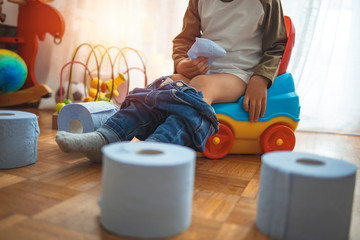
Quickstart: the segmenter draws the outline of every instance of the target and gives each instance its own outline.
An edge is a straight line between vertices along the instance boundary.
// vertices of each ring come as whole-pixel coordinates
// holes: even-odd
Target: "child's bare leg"
[[[181,74],[173,74],[171,77],[172,80],[174,81],[178,81],[180,80],[187,84],[191,83],[190,82],[190,79],[189,79],[183,75]]]
[[[211,74],[209,75],[199,75],[195,77],[190,81],[189,85],[193,87],[198,91],[202,91],[204,97],[204,101],[211,105],[212,103],[227,102],[233,102],[238,100],[245,92],[247,84],[237,76],[230,74]]]

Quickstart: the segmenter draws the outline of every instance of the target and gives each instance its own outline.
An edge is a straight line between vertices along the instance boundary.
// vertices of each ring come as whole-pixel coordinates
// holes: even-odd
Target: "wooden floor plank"
[[[222,227],[217,234],[215,240],[234,239],[244,239],[247,235],[250,230],[250,228],[235,224],[231,223],[226,223],[222,225]]]
[[[240,197],[235,195],[231,195],[220,192],[216,192],[204,190],[200,190],[195,192],[194,196],[193,211],[193,216],[201,217],[207,219],[211,219],[219,221],[225,221],[229,215],[232,211]]]
[[[98,200],[99,198],[89,194],[82,193],[72,198],[68,199],[33,216],[34,219],[42,220],[63,227],[67,229],[71,229],[75,231],[89,234],[98,235],[102,230],[100,223],[100,208],[98,204]]]
[[[14,175],[0,172],[0,188],[1,188],[20,182],[26,180],[26,178],[21,177]]]
[[[10,228],[14,225],[27,219],[28,219],[28,217],[24,215],[18,214],[12,214],[7,217],[0,220],[0,231],[4,229]]]
[[[86,239],[93,240],[100,239],[99,237],[71,230],[72,229],[63,228],[58,225],[55,225],[44,221],[40,221],[32,219],[28,219],[17,224],[9,228],[4,229],[0,231],[0,240],[17,240],[21,239],[32,240],[47,240],[70,239]]]
[[[56,170],[48,172],[39,176],[32,177],[31,179],[34,180],[52,184],[82,191],[88,190],[98,185],[101,180],[101,164],[94,164],[86,160],[86,161],[56,169]]]
[[[60,202],[78,194],[78,191],[50,184],[43,183],[36,181],[30,180],[26,180],[0,189],[0,206],[6,211],[30,216],[50,207]]]
[[[229,222],[248,227],[252,227],[255,222],[256,218],[257,200],[258,199],[251,198],[247,198],[241,197],[233,210],[227,219],[227,222]]]
[[[190,227],[184,232],[170,238],[172,240],[213,240],[217,234],[221,227],[223,223],[221,221],[217,221],[213,219],[205,219],[201,217],[197,217],[193,215]]]

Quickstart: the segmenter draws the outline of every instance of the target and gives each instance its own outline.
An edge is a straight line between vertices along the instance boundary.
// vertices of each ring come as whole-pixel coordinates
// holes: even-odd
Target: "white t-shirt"
[[[264,16],[264,10],[260,1],[256,0],[235,0],[231,2],[223,2],[219,0],[214,1],[204,0],[199,0],[198,6],[201,23],[202,38],[210,39],[224,48],[227,53],[225,57],[216,59],[210,68],[210,73],[228,73],[233,74],[239,77],[247,83],[252,75],[256,66],[259,62],[262,55],[262,39],[263,33],[261,29]]]

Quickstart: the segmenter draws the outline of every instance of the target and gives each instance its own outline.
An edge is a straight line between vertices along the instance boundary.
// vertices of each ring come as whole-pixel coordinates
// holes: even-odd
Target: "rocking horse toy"
[[[38,49],[38,40],[44,41],[46,33],[50,33],[54,38],[55,44],[60,44],[62,38],[65,30],[65,25],[63,17],[58,11],[43,0],[8,0],[8,1],[19,5],[19,9],[17,27],[17,37],[0,37],[0,43],[4,43],[17,44],[18,53],[25,63],[28,70],[28,74],[24,84],[21,90],[4,94],[0,94],[0,107],[12,106],[26,103],[37,102],[43,97],[49,96],[51,94],[51,90],[47,85],[38,83],[35,76],[35,62]],[[0,12],[1,17],[0,20],[4,20],[6,16]],[[0,0],[0,4],[2,4],[2,0]]]

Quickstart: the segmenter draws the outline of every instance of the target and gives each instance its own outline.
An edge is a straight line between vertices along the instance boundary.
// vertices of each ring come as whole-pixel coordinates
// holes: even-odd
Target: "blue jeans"
[[[163,77],[156,80],[145,88],[135,88],[125,99],[121,106],[120,110],[107,120],[105,124],[96,131],[102,133],[109,143],[121,141],[127,141],[131,140],[135,137],[140,140],[161,142],[177,144],[190,147],[197,151],[203,152],[207,139],[218,131],[218,125],[219,123],[213,108],[208,104],[202,100],[203,96],[201,92],[198,92],[193,88],[180,81],[174,82],[161,86],[161,84],[168,77]]]

